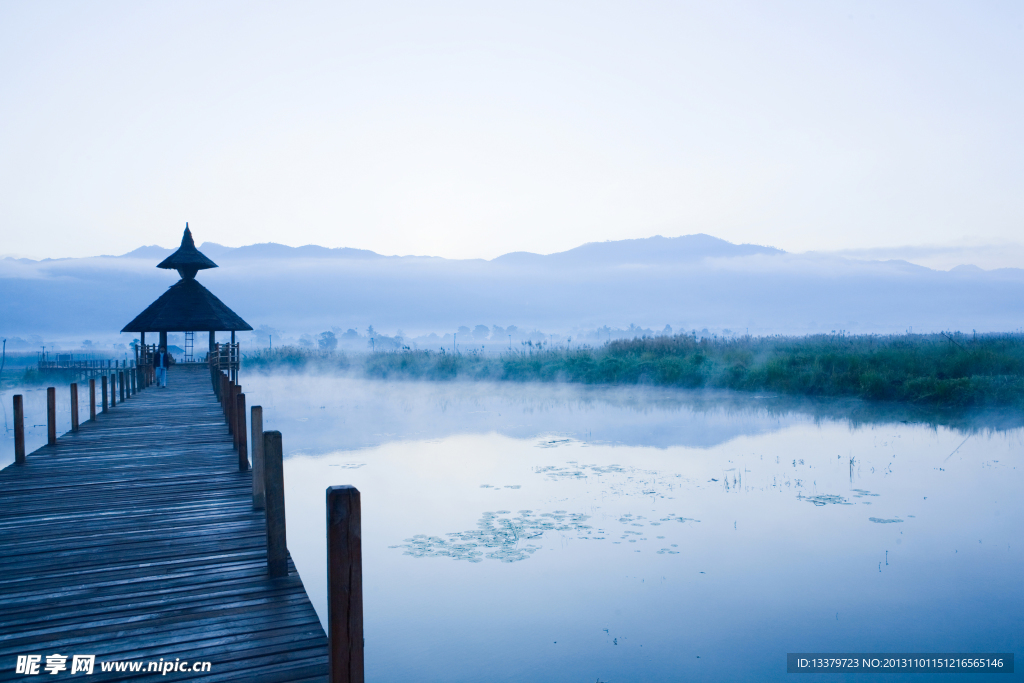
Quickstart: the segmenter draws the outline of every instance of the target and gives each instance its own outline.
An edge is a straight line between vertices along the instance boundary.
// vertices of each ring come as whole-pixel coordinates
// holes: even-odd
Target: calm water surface
[[[786,404],[764,397],[635,389],[599,390],[553,385],[387,383],[328,377],[244,375],[248,404],[264,406],[265,427],[284,433],[289,548],[322,620],[326,617],[324,491],[331,484],[353,484],[362,491],[367,679],[371,681],[783,681],[786,652],[1017,652],[1024,650],[1024,603],[1021,477],[1024,431],[1005,423],[960,419],[955,429],[859,404]],[[28,392],[25,409],[32,414],[45,405],[45,393]],[[45,443],[45,428],[29,428],[29,449]],[[844,680],[843,676],[806,675],[808,680]],[[904,680],[906,676],[872,675],[872,680]],[[5,432],[4,464],[10,460],[9,434]],[[949,677],[913,675],[915,682]]]
[[[1021,477],[1024,431],[990,428],[978,421],[953,429],[858,413],[859,405],[801,410],[758,398],[645,390],[587,390],[567,386],[386,383],[331,378],[246,376],[248,403],[264,405],[266,427],[285,434],[289,548],[322,619],[325,615],[324,488],[349,483],[362,491],[367,672],[372,681],[571,681],[784,680],[786,652],[1021,652],[1024,632]]]

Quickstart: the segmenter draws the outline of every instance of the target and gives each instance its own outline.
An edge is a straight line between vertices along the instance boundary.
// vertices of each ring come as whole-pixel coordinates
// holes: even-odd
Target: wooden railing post
[[[109,404],[111,408],[115,407],[117,403],[117,397],[116,376],[114,373],[110,373],[109,379],[110,383],[110,404]]]
[[[47,431],[48,445],[52,446],[56,444],[56,400],[55,387],[49,387],[47,390]]]
[[[262,407],[254,405],[251,409],[251,419],[252,464],[253,470],[252,476],[253,486],[253,508],[258,510],[265,509],[264,471]]]
[[[234,408],[240,388],[232,382],[230,385],[228,401],[226,406],[227,412],[229,432],[231,433],[233,440],[233,446],[237,451],[238,445],[238,437],[236,425],[236,412]]]
[[[25,453],[24,422],[23,395],[13,395],[14,431],[15,457],[16,464],[24,464],[26,460]]]
[[[360,493],[354,486],[331,486],[326,490],[329,668],[330,683],[364,683],[364,654],[361,543],[361,516]]]
[[[283,460],[282,439],[280,431],[264,431],[264,461],[268,572],[271,578],[283,577],[288,575],[283,470]]]
[[[226,405],[229,432],[232,436],[233,446],[236,450],[238,446],[237,431],[235,427],[235,412],[234,408],[237,396],[239,392],[237,386],[231,383],[229,389],[229,396]]]
[[[90,420],[96,420],[96,382],[94,378],[89,380],[90,408]]]
[[[106,413],[108,409],[108,385],[107,387],[108,380],[107,376],[104,374],[101,379],[101,412]]]
[[[120,392],[120,402],[123,403],[126,399],[125,376],[126,376],[125,372],[122,370],[118,372],[118,380]]]
[[[233,399],[233,387],[229,379],[227,380],[225,385],[226,391],[223,403],[223,407],[225,415],[225,419],[228,427],[228,433],[232,435],[232,423],[231,414],[229,408]]]
[[[227,408],[226,408],[229,392],[228,382],[226,376],[222,374],[220,381],[221,390],[220,399],[222,410],[224,414],[225,420],[227,420]]]
[[[249,467],[246,424],[246,399],[244,393],[239,393],[236,399],[235,413],[236,415],[236,427],[239,471],[248,471]]]
[[[72,383],[70,386],[71,410],[71,431],[78,431],[79,427],[79,416],[78,393],[78,387],[77,383]]]

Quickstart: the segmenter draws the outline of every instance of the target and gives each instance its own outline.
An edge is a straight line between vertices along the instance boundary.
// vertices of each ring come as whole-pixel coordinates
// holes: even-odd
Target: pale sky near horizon
[[[863,250],[911,245],[995,245],[1024,242],[1024,4],[1008,2],[503,2],[289,2],[59,3],[0,1],[0,256],[57,257],[123,253],[144,244],[177,245],[186,219],[199,240],[234,246],[268,241],[370,249],[380,253],[490,258],[511,251],[555,252],[593,241],[703,232],[732,241],[773,245],[791,251]]]

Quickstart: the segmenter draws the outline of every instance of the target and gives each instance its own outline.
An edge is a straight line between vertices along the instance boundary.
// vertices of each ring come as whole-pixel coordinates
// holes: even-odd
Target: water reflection
[[[248,374],[244,379],[246,392],[264,406],[269,428],[294,433],[295,449],[310,453],[371,447],[392,441],[442,438],[450,434],[496,432],[510,437],[531,439],[541,435],[552,435],[545,447],[556,448],[570,440],[663,448],[675,446],[709,448],[741,436],[770,433],[796,423],[839,423],[852,429],[887,423],[952,429],[967,437],[1024,428],[1024,413],[1014,410],[940,411],[913,406],[870,403],[852,399],[813,400],[804,398],[716,391],[684,391],[650,387],[595,387],[555,384],[386,382],[326,376]]]

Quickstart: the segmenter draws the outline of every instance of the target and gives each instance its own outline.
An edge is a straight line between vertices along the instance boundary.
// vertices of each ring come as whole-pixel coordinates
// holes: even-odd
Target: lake
[[[812,402],[726,393],[695,393],[648,388],[604,389],[562,385],[378,382],[340,377],[242,374],[249,405],[263,405],[265,428],[283,432],[289,549],[322,620],[326,617],[324,491],[328,485],[353,484],[362,494],[367,681],[766,681],[786,679],[786,652],[1021,652],[1024,635],[1021,475],[1024,434],[1015,416],[926,416],[909,409],[845,402]],[[45,390],[25,392],[28,423],[45,403]],[[29,427],[29,450],[45,442],[45,427]],[[5,431],[4,464],[10,461],[10,437]]]
[[[354,484],[362,494],[367,679],[374,681],[588,681],[784,680],[786,652],[1015,652],[1024,641],[1021,475],[1024,431],[977,417],[950,428],[854,401],[815,404],[758,397],[645,389],[590,389],[563,385],[394,383],[323,377],[248,374],[244,380],[249,405],[263,404],[266,428],[283,432],[289,548],[322,620],[325,616],[324,488],[333,484]]]

